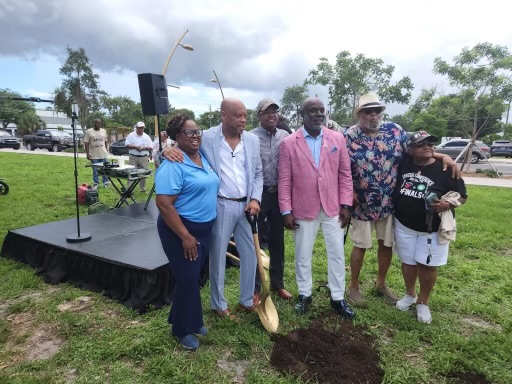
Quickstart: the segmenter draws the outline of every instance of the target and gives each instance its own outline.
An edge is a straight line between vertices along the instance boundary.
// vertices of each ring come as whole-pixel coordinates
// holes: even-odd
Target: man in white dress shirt
[[[151,156],[153,145],[151,138],[144,131],[145,126],[144,122],[138,122],[136,125],[136,130],[128,135],[125,142],[128,149],[129,147],[129,165],[135,166],[135,168],[149,170],[149,160]],[[140,182],[140,186],[141,192],[146,192],[146,183],[144,177]]]

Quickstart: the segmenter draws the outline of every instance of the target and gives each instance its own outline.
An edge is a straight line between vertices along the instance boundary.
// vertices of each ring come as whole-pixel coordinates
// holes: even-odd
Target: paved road
[[[501,173],[505,176],[512,176],[512,159],[508,159],[496,157],[495,159],[494,157],[488,160],[496,170]],[[487,161],[480,161],[479,163],[471,165],[471,170],[474,171],[480,169],[492,169],[492,168]]]
[[[465,183],[469,185],[481,185],[507,187],[512,188],[512,179],[511,179],[480,177],[464,177]],[[0,152],[31,154],[36,155],[69,156],[73,157],[73,153],[65,152],[56,152],[58,153],[50,152],[45,149],[37,149],[33,151],[28,151],[22,147],[20,150],[6,149],[0,149]],[[494,157],[489,160],[498,170],[500,172],[507,176],[512,176],[512,159],[508,159],[501,157]],[[474,171],[477,169],[491,169],[487,162],[480,162],[477,164],[471,164],[471,170]],[[109,155],[109,159],[111,157],[118,159],[126,164],[128,163],[128,156],[119,156]],[[78,154],[78,157],[85,158],[85,154]]]
[[[28,151],[22,146],[19,150],[7,149],[0,149],[0,152],[15,153],[37,155],[41,155],[62,156],[66,156],[73,157],[73,152],[50,152],[46,149],[36,149],[33,151]],[[126,159],[126,163],[128,160],[128,156],[116,156],[109,154],[108,158],[122,159]],[[78,158],[86,158],[85,153],[78,153]]]

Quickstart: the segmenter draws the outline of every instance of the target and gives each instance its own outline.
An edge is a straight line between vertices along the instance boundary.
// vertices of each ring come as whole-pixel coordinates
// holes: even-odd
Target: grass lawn
[[[169,309],[151,310],[142,316],[103,295],[81,290],[69,284],[48,285],[27,265],[0,258],[0,383],[267,383],[297,383],[298,379],[284,376],[273,369],[269,362],[273,344],[254,314],[243,315],[240,324],[214,318],[209,312],[209,288],[204,287],[202,295],[205,323],[210,332],[196,353],[185,353],[170,334],[166,321]],[[456,242],[451,245],[448,265],[439,269],[439,277],[430,304],[434,320],[429,326],[417,323],[413,311],[401,312],[374,296],[371,289],[376,273],[375,249],[368,251],[361,277],[368,306],[358,310],[355,325],[365,327],[376,339],[386,383],[449,383],[446,374],[455,371],[478,372],[494,383],[512,383],[512,237],[510,233],[512,210],[512,189],[468,186],[469,201],[456,211],[459,227]],[[0,197],[0,245],[8,230],[75,217],[75,193],[73,173],[73,158],[1,152],[0,157],[0,174],[10,186],[10,194]],[[284,334],[306,325],[329,308],[326,295],[315,291],[312,311],[306,316],[297,316],[292,309],[294,304],[273,298],[281,319],[279,331]],[[319,236],[315,249],[313,269],[315,286],[326,281],[326,260],[323,240]],[[296,295],[293,243],[287,232],[286,286]],[[236,305],[238,297],[238,271],[232,268],[226,274],[226,294],[231,307]],[[389,286],[398,293],[404,294],[399,261],[395,257],[389,273]],[[92,183],[90,168],[85,168],[86,161],[83,157],[79,159],[79,183]],[[100,200],[111,205],[116,201],[115,191],[100,188]],[[137,193],[136,199],[143,202],[147,195]],[[344,251],[349,255],[352,244],[348,242]],[[87,214],[87,208],[80,207],[81,215]],[[147,188],[152,187],[152,177]]]

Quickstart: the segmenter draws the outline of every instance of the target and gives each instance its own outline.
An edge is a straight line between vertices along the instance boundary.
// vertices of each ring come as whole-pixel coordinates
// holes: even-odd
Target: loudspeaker
[[[166,81],[164,76],[162,75],[147,73],[138,74],[138,78],[141,101],[142,108],[144,116],[152,116],[166,114],[169,112],[168,94]]]

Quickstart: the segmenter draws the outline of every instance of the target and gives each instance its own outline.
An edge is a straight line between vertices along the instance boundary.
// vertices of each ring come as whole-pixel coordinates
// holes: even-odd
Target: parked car
[[[0,148],[11,148],[17,150],[20,148],[20,143],[18,139],[10,134],[9,132],[1,130],[0,133]]]
[[[109,152],[114,155],[128,155],[129,150],[126,146],[124,138],[115,142],[114,142],[110,145]]]
[[[453,159],[456,159],[459,155],[467,146],[470,140],[466,139],[457,139],[455,140],[451,140],[436,146],[436,152],[448,155]],[[471,163],[473,164],[477,163],[481,160],[487,159],[489,155],[490,151],[488,146],[484,143],[480,141],[476,141],[476,147],[474,147],[471,157]],[[462,161],[462,155],[460,160]]]
[[[498,141],[494,141],[490,148],[490,155],[493,156],[504,156],[507,158],[512,157],[512,142],[508,140],[496,140]]]
[[[38,130],[36,135],[27,135],[23,136],[23,141],[26,147],[26,149],[32,151],[38,148],[44,148],[51,152],[59,152],[66,148],[73,148],[73,138],[67,133],[62,131],[54,130]]]

